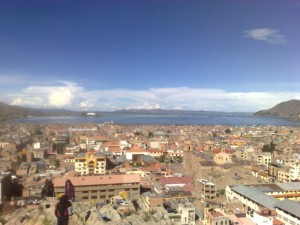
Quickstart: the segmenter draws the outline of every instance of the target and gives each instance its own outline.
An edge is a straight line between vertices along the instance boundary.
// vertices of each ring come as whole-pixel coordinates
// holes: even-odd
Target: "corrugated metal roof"
[[[275,206],[275,207],[283,210],[295,216],[299,219],[300,219],[300,204],[299,202],[286,199],[285,199],[282,201],[278,202]]]
[[[281,188],[276,184],[272,184],[266,183],[268,184],[257,184],[249,185],[247,186],[251,186],[262,192],[281,192],[284,190]]]
[[[255,202],[260,205],[270,209],[274,209],[275,205],[280,201],[272,197],[267,195],[259,191],[253,187],[246,186],[242,185],[239,185],[232,187],[232,190],[236,192]]]
[[[295,190],[300,190],[300,182],[292,182],[288,183],[277,183],[277,185],[281,188],[286,191]]]

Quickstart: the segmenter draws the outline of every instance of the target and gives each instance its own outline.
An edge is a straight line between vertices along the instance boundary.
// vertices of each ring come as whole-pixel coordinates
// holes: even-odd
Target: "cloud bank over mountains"
[[[73,82],[65,81],[61,81],[55,85],[34,85],[26,87],[20,91],[16,91],[3,95],[0,100],[12,105],[40,108],[64,108],[74,110],[87,110],[110,111],[121,109],[153,109],[157,108],[168,109],[203,110],[214,111],[237,112],[253,112],[271,107],[280,102],[292,99],[300,99],[300,92],[232,92],[220,89],[208,89],[185,87],[178,87],[152,88],[145,90],[115,89],[99,90],[89,90]]]

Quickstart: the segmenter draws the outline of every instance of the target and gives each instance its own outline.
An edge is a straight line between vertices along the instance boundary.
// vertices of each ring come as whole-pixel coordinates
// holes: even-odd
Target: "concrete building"
[[[270,225],[277,224],[281,224],[296,225],[300,224],[300,202],[290,200],[284,197],[289,197],[290,195],[294,195],[298,196],[298,191],[300,187],[299,183],[290,183],[288,184],[269,184],[253,186],[245,186],[241,185],[230,187],[226,186],[226,198],[230,201],[237,201],[241,202],[244,206],[247,212],[247,216],[253,220],[257,224],[266,224]],[[281,201],[279,199],[285,199]]]
[[[132,149],[127,150],[125,154],[126,158],[126,159],[131,160],[132,160],[136,161],[138,156],[143,155],[149,155],[151,154],[147,151],[143,149],[136,145],[131,148]]]
[[[292,173],[291,175],[290,170],[293,168],[291,167],[287,166],[289,167],[284,167],[279,169],[278,172],[278,178],[277,176],[278,181],[285,183],[290,182],[292,181],[291,177]]]
[[[268,168],[269,166],[272,162],[272,154],[269,152],[263,152],[265,153],[261,153],[258,157],[258,163],[264,165],[266,165]]]
[[[281,164],[273,163],[271,165],[270,163],[268,170],[269,176],[271,180],[271,181],[275,182],[274,181],[278,179],[278,172],[280,169],[280,168],[284,167]]]
[[[180,203],[178,206],[178,211],[181,215],[181,224],[184,225],[195,225],[195,206],[190,203]]]
[[[212,225],[230,225],[228,216],[225,215],[221,210],[215,209],[207,209],[207,211],[205,213],[205,218],[207,222],[207,224]]]
[[[75,195],[77,201],[86,200],[106,201],[110,201],[112,197],[117,196],[122,192],[126,192],[129,200],[138,200],[140,195],[140,184],[141,180],[139,175],[135,174],[125,174],[123,175],[111,175],[89,176],[80,177],[62,178],[57,178],[53,180],[54,186],[54,191],[56,195],[65,192],[65,183],[67,179],[70,179],[73,184],[75,188]]]
[[[276,211],[278,215],[277,217],[282,221],[283,221],[285,225],[299,225],[300,223],[300,203],[295,201],[291,201],[291,200],[286,199],[280,202],[275,205]]]
[[[145,199],[145,205],[148,210],[162,210],[164,209],[163,204],[164,200],[163,197],[157,196],[146,196]]]
[[[197,189],[199,192],[199,197],[206,199],[214,199],[216,197],[217,189],[216,185],[215,184],[204,179],[197,179],[196,186],[198,187]]]
[[[97,152],[93,154],[86,153],[82,153],[78,154],[76,158],[74,159],[75,169],[76,173],[82,175],[104,174],[105,174],[106,170],[106,158],[102,153],[98,152]]]

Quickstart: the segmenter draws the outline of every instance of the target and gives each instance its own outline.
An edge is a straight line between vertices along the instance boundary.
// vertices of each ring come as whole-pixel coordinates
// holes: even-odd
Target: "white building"
[[[285,199],[281,201],[258,190],[254,187],[239,185],[237,186],[229,187],[228,185],[226,188],[226,198],[231,201],[238,201],[243,204],[247,211],[247,217],[251,218],[256,224],[261,224],[272,225],[275,218],[276,219],[281,221],[287,225],[300,225],[300,203],[296,201]],[[292,184],[277,184],[285,191],[294,190],[294,186],[296,186],[299,184],[290,183]],[[275,194],[272,191],[271,194]],[[292,186],[289,188],[287,187]]]
[[[125,156],[127,160],[134,160],[134,158],[140,155],[150,155],[149,152],[135,145],[136,146],[134,146],[130,149],[126,151]]]
[[[258,157],[258,163],[264,165],[269,166],[270,163],[271,165],[272,160],[272,156],[270,152],[263,152],[265,153],[261,153]]]
[[[293,201],[286,199],[276,204],[275,208],[278,215],[277,218],[284,222],[287,225],[300,225],[300,203],[296,201]]]
[[[106,158],[102,153],[98,152],[97,152],[93,154],[86,153],[82,153],[78,154],[76,158],[74,160],[76,174],[77,173],[81,175],[86,175],[101,174],[105,174],[106,170]]]
[[[40,142],[37,142],[33,143],[33,148],[36,149],[40,149],[41,147],[41,143]]]
[[[178,211],[181,215],[181,224],[184,225],[195,225],[195,206],[191,203],[187,203],[183,204],[181,202],[178,206]]]
[[[290,175],[290,177],[291,181],[300,180],[300,163],[298,162],[297,162],[292,165],[291,166],[290,171],[289,169]]]

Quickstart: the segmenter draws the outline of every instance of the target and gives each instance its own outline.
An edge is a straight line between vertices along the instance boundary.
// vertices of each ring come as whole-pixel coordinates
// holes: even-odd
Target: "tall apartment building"
[[[78,154],[74,160],[75,166],[75,170],[77,174],[84,175],[104,174],[106,173],[106,156],[100,152],[97,152],[93,154],[87,153],[82,153]]]

